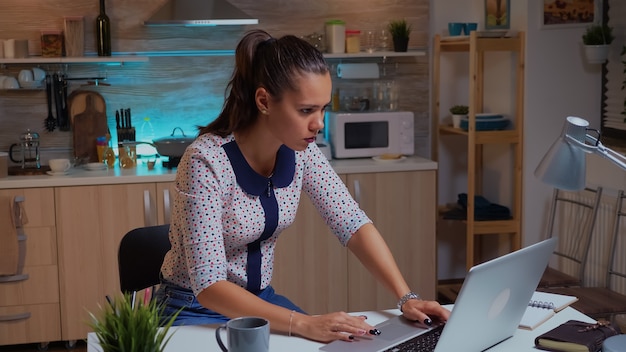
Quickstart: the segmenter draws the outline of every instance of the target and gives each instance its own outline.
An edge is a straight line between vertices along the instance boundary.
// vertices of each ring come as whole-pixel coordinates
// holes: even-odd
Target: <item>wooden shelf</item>
[[[477,264],[475,245],[476,237],[487,235],[509,235],[511,251],[521,248],[522,183],[523,169],[523,98],[525,33],[519,32],[515,36],[499,38],[478,37],[476,32],[471,32],[470,36],[457,38],[451,37],[443,38],[439,35],[435,35],[433,50],[433,70],[432,93],[433,97],[432,126],[433,136],[432,140],[433,160],[438,161],[440,144],[445,143],[445,136],[456,135],[466,137],[467,165],[467,220],[462,220],[466,225],[466,268],[468,269]],[[513,89],[515,110],[512,114],[512,126],[506,130],[476,131],[476,114],[482,112],[484,107],[484,77],[489,68],[485,66],[484,60],[487,52],[508,52],[516,57],[516,69],[511,73],[516,83]],[[487,161],[483,155],[483,144],[506,144],[510,146],[513,160],[511,164],[512,189],[511,220],[475,221],[474,197],[482,194],[484,185],[483,174]],[[464,52],[468,54],[469,74],[469,101],[468,130],[440,124],[443,116],[440,110],[440,93],[445,82],[440,82],[441,68],[441,56],[449,52]]]
[[[109,57],[88,56],[82,57],[40,57],[18,58],[0,58],[0,64],[111,64],[120,65],[125,63],[138,62],[147,62],[149,57],[143,56],[136,56],[132,55],[126,56],[118,56],[116,55]]]

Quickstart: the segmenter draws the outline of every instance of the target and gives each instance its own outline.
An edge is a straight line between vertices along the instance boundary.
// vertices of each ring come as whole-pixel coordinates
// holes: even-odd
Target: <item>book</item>
[[[535,338],[535,344],[537,348],[550,351],[577,352],[596,352],[600,351],[604,340],[609,337],[619,334],[620,332],[618,327],[613,326],[609,323],[588,323],[574,320],[570,320]]]
[[[522,329],[533,330],[560,311],[578,300],[578,297],[565,295],[535,291],[521,320],[518,327]]]

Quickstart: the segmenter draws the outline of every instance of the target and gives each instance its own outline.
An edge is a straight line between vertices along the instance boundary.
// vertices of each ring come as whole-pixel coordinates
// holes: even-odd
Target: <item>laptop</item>
[[[455,303],[449,319],[444,326],[434,351],[439,352],[462,351],[483,351],[511,337],[515,332],[555,248],[557,239],[554,237],[475,266],[469,270]],[[319,351],[332,352],[378,352],[390,350],[395,346],[435,328],[429,328],[420,323],[410,321],[401,316],[397,316],[377,325],[376,328],[381,331],[381,335],[357,337],[352,342],[334,341],[321,347]]]

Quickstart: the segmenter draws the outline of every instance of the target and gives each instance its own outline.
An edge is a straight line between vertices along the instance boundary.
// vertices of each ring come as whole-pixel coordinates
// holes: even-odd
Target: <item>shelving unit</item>
[[[450,37],[443,39],[439,34],[434,37],[432,95],[434,99],[432,117],[432,143],[433,159],[438,160],[440,143],[445,143],[445,135],[461,135],[467,138],[467,214],[465,222],[466,226],[466,264],[467,270],[476,264],[475,240],[481,236],[498,234],[509,235],[511,251],[519,249],[521,245],[521,238],[523,138],[524,61],[525,33],[521,32],[512,37],[494,38],[478,37],[475,30],[470,36],[456,39]],[[515,59],[516,69],[512,73],[515,80],[514,102],[515,106],[514,116],[510,116],[512,127],[506,130],[476,131],[476,114],[483,112],[484,105],[485,71],[485,56],[490,52],[510,52]],[[475,221],[475,211],[474,196],[483,194],[483,171],[486,161],[483,155],[483,147],[488,144],[500,144],[510,146],[513,159],[512,182],[512,203],[510,207],[512,220]],[[469,76],[469,110],[467,131],[440,123],[443,117],[440,105],[440,92],[444,83],[440,81],[441,75],[441,56],[449,52],[468,52]]]

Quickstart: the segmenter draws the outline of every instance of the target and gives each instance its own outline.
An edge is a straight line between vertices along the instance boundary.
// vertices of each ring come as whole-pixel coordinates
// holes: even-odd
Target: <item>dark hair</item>
[[[295,84],[295,78],[304,73],[326,74],[329,70],[322,53],[306,41],[292,35],[287,35],[276,39],[263,30],[253,30],[246,33],[237,46],[235,53],[235,66],[231,79],[226,87],[225,100],[222,110],[217,119],[204,127],[200,128],[200,135],[207,133],[213,133],[224,137],[237,130],[244,130],[252,125],[258,116],[258,112],[255,100],[255,93],[258,87],[264,87],[274,99],[281,100],[285,89],[295,91],[299,88]]]

